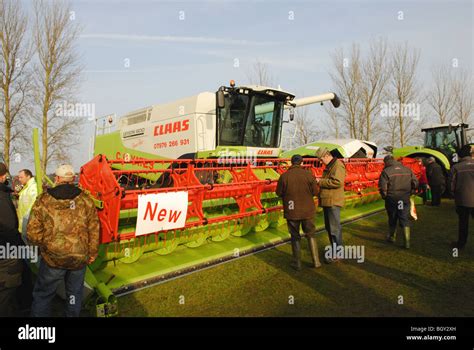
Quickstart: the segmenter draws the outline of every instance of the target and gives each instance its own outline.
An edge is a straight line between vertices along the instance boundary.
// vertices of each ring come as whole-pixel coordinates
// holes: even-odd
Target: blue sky
[[[301,96],[329,92],[332,87],[328,72],[331,68],[330,54],[338,47],[348,48],[353,42],[359,42],[364,49],[372,37],[384,36],[392,43],[407,41],[411,46],[421,49],[420,79],[428,84],[430,68],[458,57],[460,65],[472,71],[474,14],[472,1],[315,1],[191,1],[181,2],[143,0],[139,1],[71,1],[76,18],[84,28],[77,47],[85,66],[78,101],[85,103],[94,103],[97,115],[116,113],[120,115],[137,108],[170,101],[204,91],[214,91],[221,85],[226,85],[231,78],[245,84],[247,70],[257,59],[267,64],[278,85]],[[88,146],[93,124],[85,120],[79,149],[74,151],[74,164],[77,168],[88,159]],[[398,12],[403,11],[404,20],[397,20]],[[125,59],[130,59],[130,68],[124,68]],[[240,67],[234,67],[234,59],[239,59]],[[185,20],[180,20],[180,11],[184,11]],[[295,19],[289,20],[291,10]]]

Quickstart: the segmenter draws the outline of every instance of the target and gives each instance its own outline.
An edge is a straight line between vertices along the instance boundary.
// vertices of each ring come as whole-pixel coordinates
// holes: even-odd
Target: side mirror
[[[450,135],[453,131],[453,128],[451,124],[449,124],[448,127],[448,132]]]
[[[292,121],[294,120],[295,115],[294,108],[290,108],[289,113],[289,120]]]
[[[225,106],[225,98],[224,91],[220,90],[218,90],[216,94],[217,106],[219,108],[224,108]]]

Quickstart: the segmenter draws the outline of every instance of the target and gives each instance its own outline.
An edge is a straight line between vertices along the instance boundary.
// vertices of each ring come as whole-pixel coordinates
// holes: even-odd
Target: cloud
[[[244,46],[248,45],[255,46],[262,46],[277,45],[279,42],[261,41],[256,41],[241,39],[220,38],[208,37],[199,37],[177,36],[167,36],[145,35],[122,34],[108,33],[99,33],[95,34],[84,34],[79,37],[82,39],[97,39],[114,40],[133,41],[137,42],[144,41],[154,41],[174,43],[183,43],[206,44],[233,45],[237,45]]]

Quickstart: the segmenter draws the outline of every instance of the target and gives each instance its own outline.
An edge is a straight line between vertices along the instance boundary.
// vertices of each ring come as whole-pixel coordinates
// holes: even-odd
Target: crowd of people
[[[279,179],[276,192],[283,200],[284,214],[291,237],[293,259],[291,266],[297,270],[301,269],[300,226],[308,239],[311,254],[315,268],[321,267],[315,236],[316,230],[314,223],[316,208],[314,197],[318,197],[318,205],[323,208],[324,224],[332,250],[343,245],[340,212],[344,204],[344,190],[345,168],[343,163],[331,154],[328,149],[321,147],[314,154],[325,166],[321,180],[316,178],[302,167],[303,159],[301,155],[294,155],[291,159],[291,166]],[[430,206],[440,207],[442,195],[446,193],[446,178],[442,168],[433,157],[423,160],[424,170],[419,180],[410,169],[390,155],[384,157],[384,168],[378,181],[379,191],[385,202],[385,207],[388,218],[388,229],[386,235],[386,242],[395,243],[397,230],[399,227],[403,234],[404,248],[409,249],[410,245],[413,203],[411,197],[416,194],[422,194],[425,203],[431,198]],[[474,147],[466,145],[459,152],[460,161],[453,166],[449,178],[450,192],[454,198],[459,221],[458,230],[458,240],[452,243],[452,248],[463,249],[467,242],[470,216],[474,217]],[[326,263],[339,262],[339,258],[326,259]]]

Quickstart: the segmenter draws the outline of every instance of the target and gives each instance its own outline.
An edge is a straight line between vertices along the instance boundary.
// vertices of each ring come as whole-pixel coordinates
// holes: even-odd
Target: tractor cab
[[[428,128],[422,129],[425,134],[424,147],[436,150],[442,153],[452,162],[457,162],[457,153],[464,145],[474,143],[474,135],[472,132],[474,129],[468,129],[468,124],[462,123],[456,124],[446,124],[438,125]]]
[[[294,98],[294,94],[279,90],[261,86],[246,86],[236,87],[232,81],[230,87],[221,87],[216,94],[217,134],[217,146],[238,146],[272,148],[279,148],[280,144],[284,107],[289,106]]]

